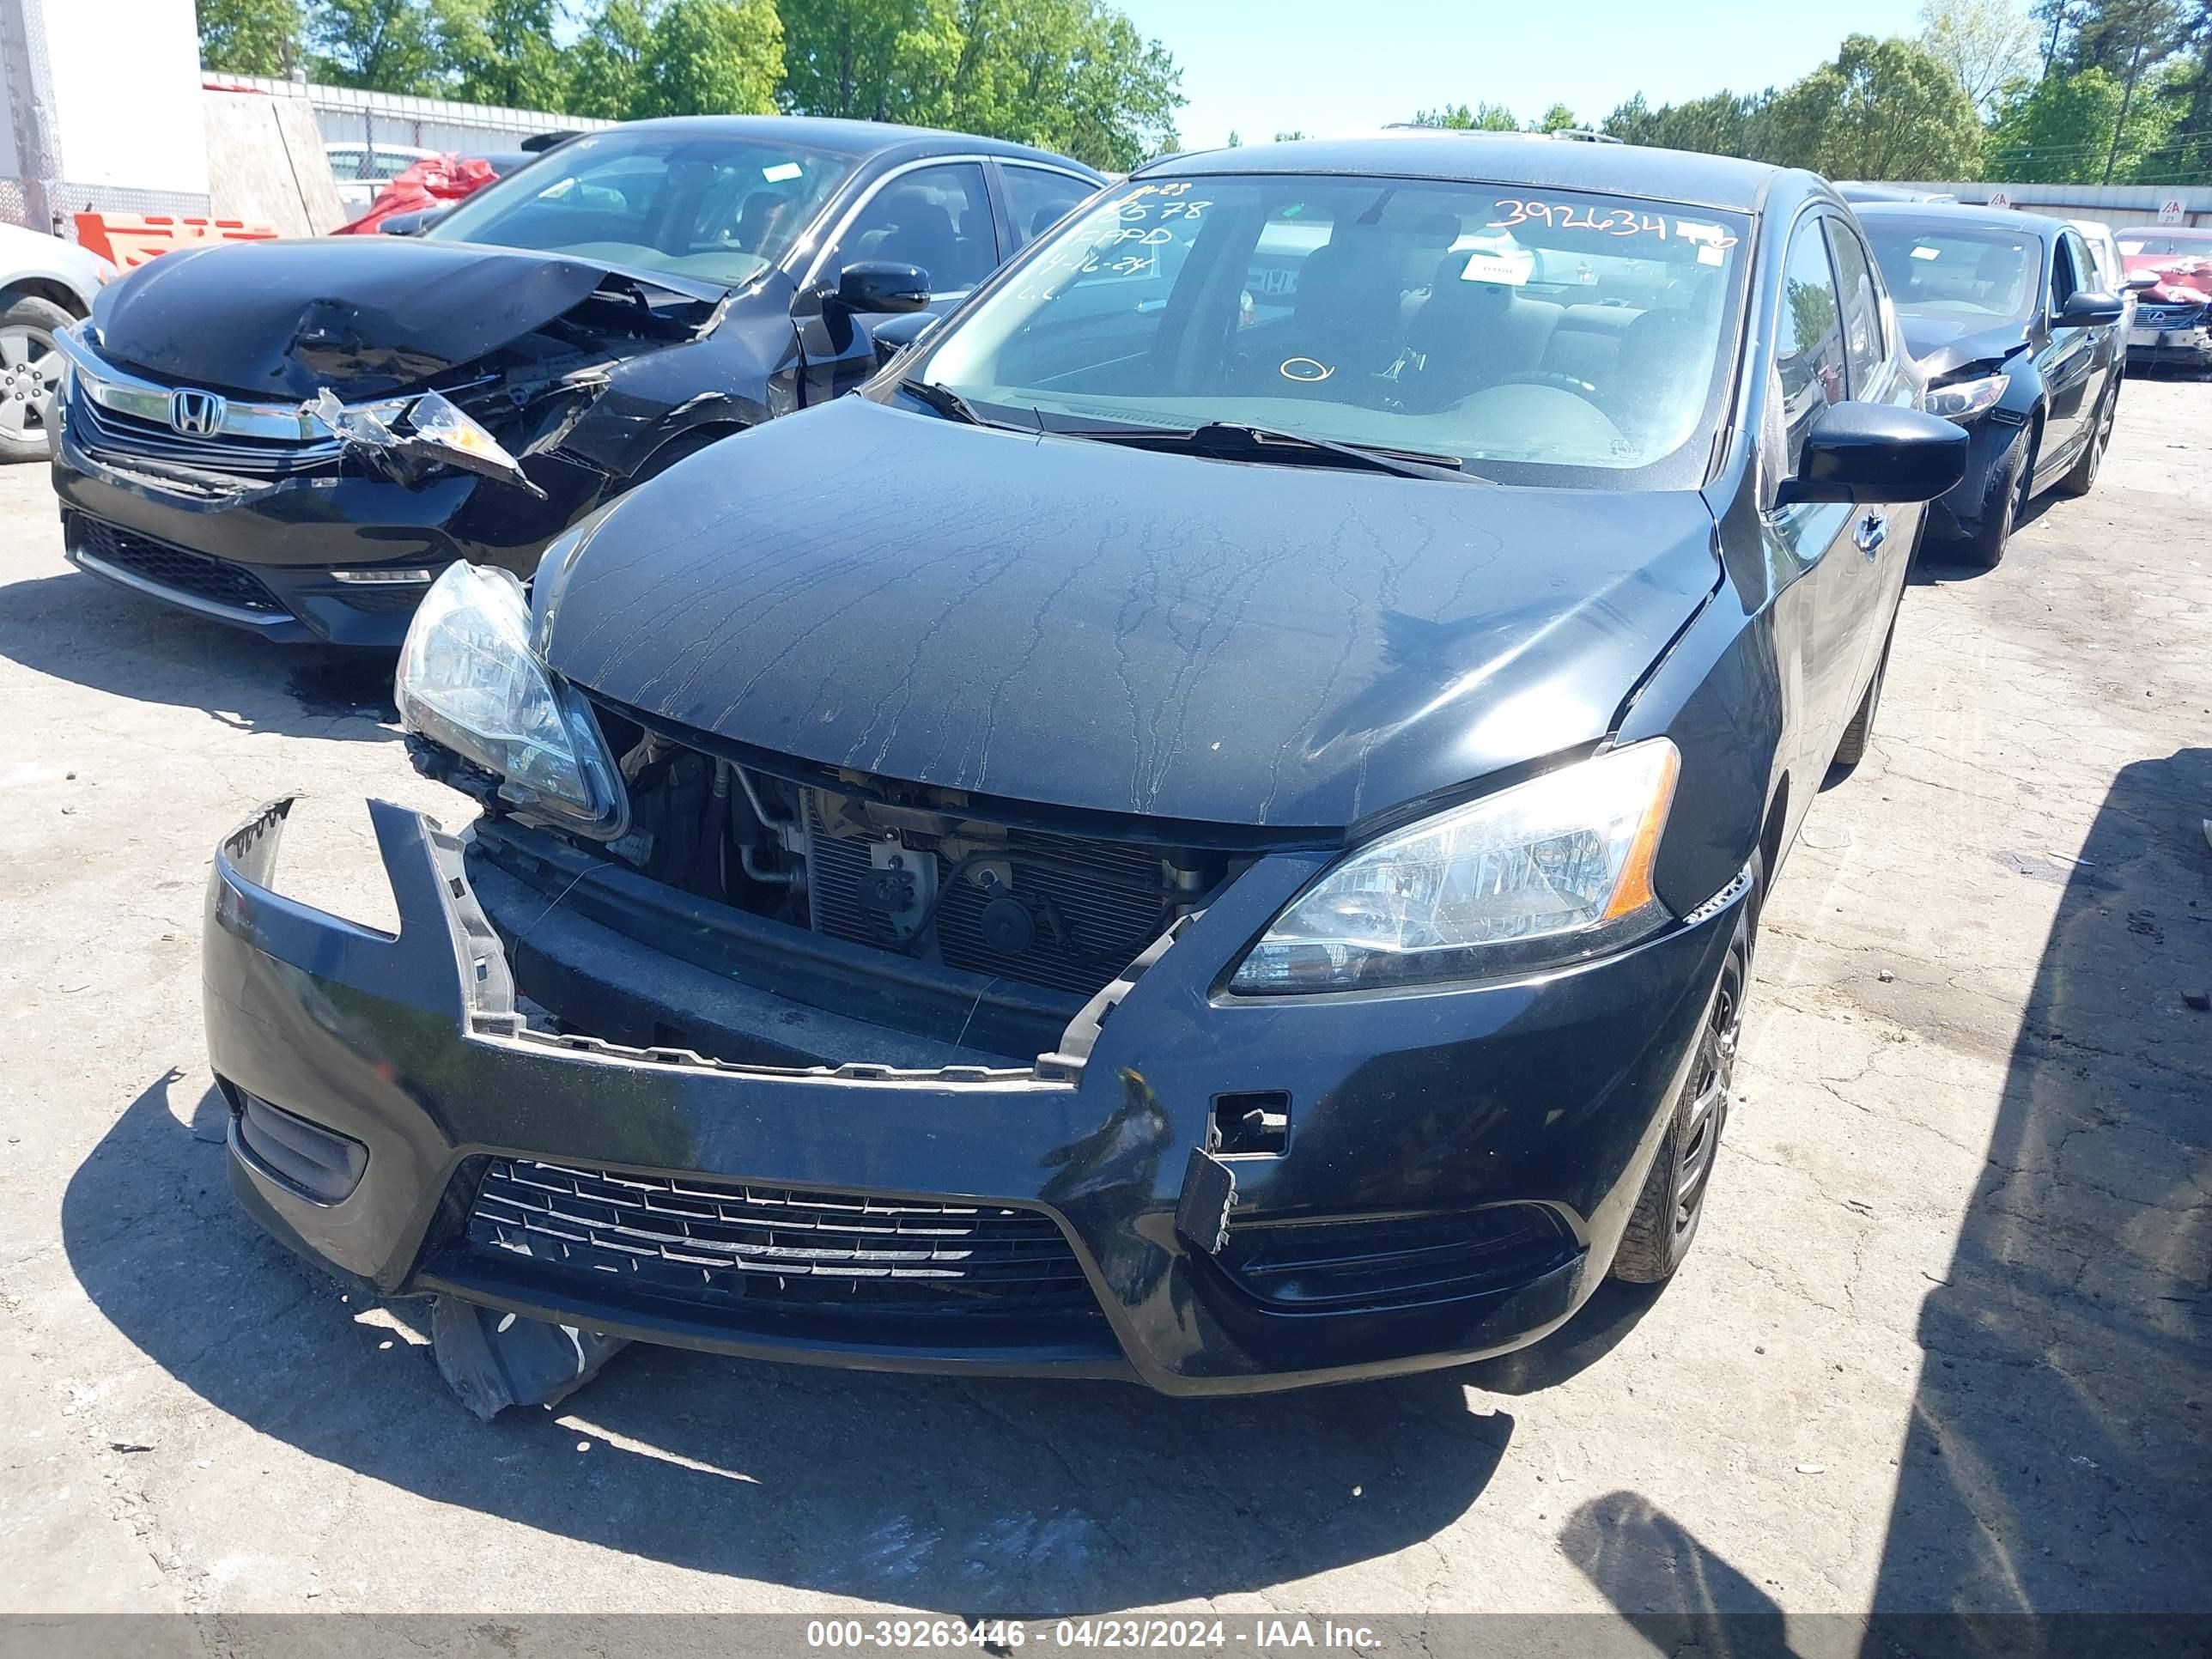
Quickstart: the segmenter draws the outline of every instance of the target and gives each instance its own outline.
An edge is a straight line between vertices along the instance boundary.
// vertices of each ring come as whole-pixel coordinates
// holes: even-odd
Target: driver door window
[[[965,293],[984,280],[999,264],[995,231],[982,168],[978,163],[961,162],[926,167],[895,175],[877,185],[823,259],[820,276],[831,283],[845,265],[861,261],[882,261],[919,267],[927,273],[932,293],[940,296]]]
[[[1786,475],[1795,472],[1805,436],[1821,409],[1846,397],[1846,349],[1842,307],[1819,217],[1802,219],[1794,233],[1784,269],[1784,289],[1778,324],[1776,358],[1781,401],[1781,422],[1786,433]]]

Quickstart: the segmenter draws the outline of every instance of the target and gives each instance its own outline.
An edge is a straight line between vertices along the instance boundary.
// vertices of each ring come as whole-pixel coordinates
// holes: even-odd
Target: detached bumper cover
[[[1113,1010],[1085,1064],[1030,1068],[741,1066],[528,1031],[516,1012],[507,953],[469,882],[463,840],[384,802],[371,813],[402,922],[391,937],[299,904],[274,890],[285,800],[269,806],[222,842],[211,878],[204,945],[205,1005],[212,1066],[242,1120],[251,1100],[364,1152],[344,1197],[314,1197],[233,1129],[232,1184],[248,1210],[286,1243],[384,1294],[437,1292],[619,1335],[738,1354],[877,1368],[1130,1376],[1177,1395],[1281,1388],[1449,1364],[1523,1346],[1563,1322],[1604,1274],[1685,1068],[1734,926],[1729,908],[1604,963],[1547,980],[1417,994],[1243,1000],[1216,993],[1229,964],[1313,870],[1311,857],[1263,860],[1181,934]],[[998,1250],[1051,1282],[1040,1301],[902,1295],[796,1299],[764,1293],[759,1249],[785,1249],[793,1225],[850,1233],[839,1212],[855,1216],[868,1249],[838,1243],[824,1261],[908,1260],[912,1236],[953,1228],[963,1285],[981,1251]],[[1176,1212],[1218,1095],[1261,1089],[1291,1096],[1287,1151],[1231,1159],[1238,1196],[1219,1255],[1193,1244]],[[1515,1264],[1518,1276],[1468,1295],[1455,1239]],[[516,1246],[525,1231],[549,1227],[577,1241],[565,1265]],[[700,1251],[656,1244],[672,1212],[699,1217]],[[288,1150],[322,1145],[288,1128]]]

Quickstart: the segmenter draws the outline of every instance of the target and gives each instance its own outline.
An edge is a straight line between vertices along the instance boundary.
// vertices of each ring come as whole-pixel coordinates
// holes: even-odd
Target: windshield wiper
[[[1064,435],[1161,450],[1190,450],[1228,459],[1294,465],[1348,464],[1358,468],[1408,477],[1488,484],[1492,481],[1466,471],[1458,456],[1343,442],[1240,422],[1211,422],[1192,428],[1063,428]]]
[[[941,415],[962,423],[981,426],[989,424],[964,399],[947,387],[912,378],[906,378],[898,381],[898,388]]]

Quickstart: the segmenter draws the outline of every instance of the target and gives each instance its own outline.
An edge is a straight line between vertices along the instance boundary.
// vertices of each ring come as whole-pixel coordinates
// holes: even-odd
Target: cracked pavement
[[[293,894],[373,923],[392,920],[359,798],[372,792],[459,822],[466,804],[413,775],[382,713],[383,672],[279,650],[152,609],[66,568],[42,469],[0,470],[0,696],[15,715],[0,749],[0,1020],[5,1020],[0,1308],[14,1361],[1,1372],[0,1605],[12,1611],[797,1611],[886,1606],[984,1616],[1210,1606],[1222,1612],[2206,1610],[2208,1346],[2212,1315],[2212,1018],[2183,1002],[2212,979],[2212,385],[2130,380],[2103,480],[2086,501],[2045,500],[1994,573],[1928,563],[1907,595],[1872,755],[1819,800],[1767,911],[1732,1114],[1699,1244],[1663,1293],[1608,1287],[1560,1337],[1485,1366],[1374,1386],[1242,1401],[1175,1403],[1126,1387],[839,1375],[633,1347],[561,1408],[481,1426],[439,1382],[418,1308],[362,1306],[260,1236],[230,1204],[197,1011],[201,890],[215,840],[265,798],[301,787],[282,877]]]

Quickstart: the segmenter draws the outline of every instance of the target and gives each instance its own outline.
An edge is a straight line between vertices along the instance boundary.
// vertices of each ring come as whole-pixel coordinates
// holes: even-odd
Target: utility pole
[[[2146,24],[2142,12],[2138,11],[2127,75],[2124,86],[2123,100],[2115,123],[2111,146],[2100,183],[2109,185],[2116,165],[2118,151],[2130,112],[2138,76]]]

